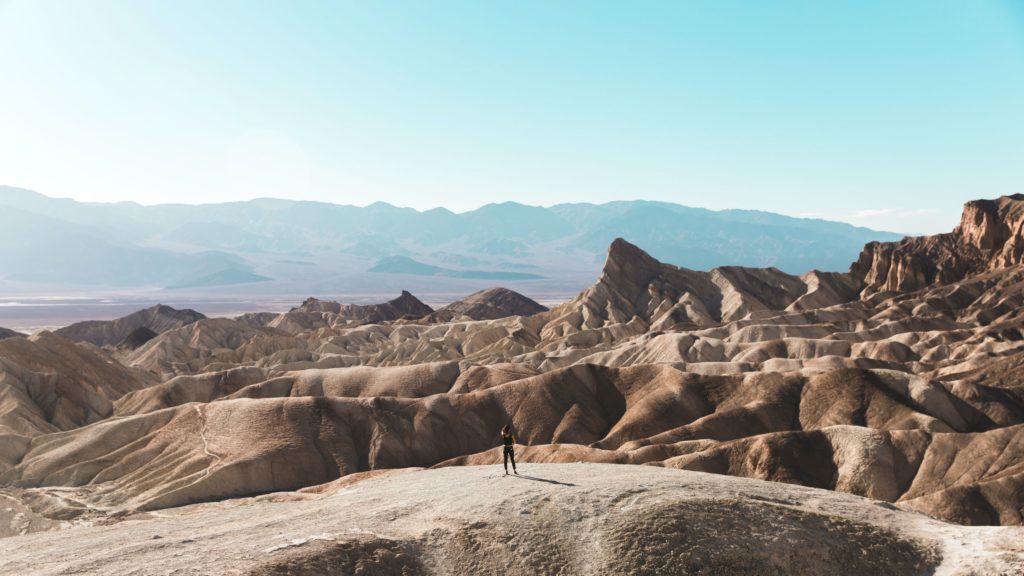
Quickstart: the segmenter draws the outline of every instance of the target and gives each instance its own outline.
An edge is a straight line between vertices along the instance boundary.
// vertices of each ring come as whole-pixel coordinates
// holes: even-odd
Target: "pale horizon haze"
[[[738,208],[844,221],[860,226],[906,233],[949,231],[967,200],[1024,192],[1024,3],[1009,1],[947,2],[650,2],[643,5],[581,2],[492,4],[463,2],[322,3],[156,2],[0,0],[0,184],[93,202],[206,203],[269,197],[364,205],[377,201],[421,209],[443,206],[458,212],[505,200],[535,205],[641,199],[717,209]]]

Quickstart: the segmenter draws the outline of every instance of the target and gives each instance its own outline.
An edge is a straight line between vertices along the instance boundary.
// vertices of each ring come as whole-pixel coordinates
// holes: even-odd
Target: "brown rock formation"
[[[932,236],[906,238],[898,242],[868,244],[850,270],[851,274],[864,281],[864,296],[882,292],[911,292],[939,284],[950,284],[985,271],[1024,264],[1024,195],[1018,194],[993,200],[976,200],[965,204],[961,222],[951,233]]]
[[[479,291],[444,307],[427,316],[424,320],[429,323],[471,320],[491,320],[514,316],[528,316],[546,311],[549,309],[519,293],[503,288],[498,287]]]
[[[298,307],[280,316],[266,324],[292,333],[297,333],[329,327],[354,326],[400,320],[416,320],[431,314],[434,310],[407,291],[403,291],[399,297],[382,304],[361,305],[340,303],[309,298]]]
[[[189,309],[179,310],[159,304],[112,321],[89,321],[76,323],[57,330],[55,334],[76,342],[88,342],[97,346],[116,345],[125,340],[138,329],[145,328],[157,334],[192,323],[206,317],[200,313]]]
[[[125,394],[139,389],[153,382],[153,377],[128,368],[52,333],[44,331],[29,338],[12,338],[0,341],[0,434],[13,434],[31,436],[69,430],[107,418],[113,414],[113,401]]]

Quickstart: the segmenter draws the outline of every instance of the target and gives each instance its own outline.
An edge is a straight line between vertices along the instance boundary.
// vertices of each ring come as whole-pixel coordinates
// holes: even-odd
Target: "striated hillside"
[[[53,333],[42,332],[27,338],[11,338],[0,341],[0,437],[6,434],[28,437],[72,429],[107,418],[113,414],[113,401],[126,394],[145,387],[158,381],[153,375],[125,367],[109,358],[101,351],[79,346]],[[13,448],[18,442],[5,436],[0,460],[11,458]]]

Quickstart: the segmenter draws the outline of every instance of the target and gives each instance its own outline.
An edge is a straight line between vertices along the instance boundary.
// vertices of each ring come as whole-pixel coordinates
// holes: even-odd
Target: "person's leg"
[[[516,467],[515,459],[514,455],[514,451],[510,450],[508,453],[509,457],[510,457],[514,473],[517,474]]]
[[[509,452],[506,448],[503,452],[504,452],[504,464],[505,474],[507,475],[508,462],[509,458]],[[514,462],[513,465],[514,467]]]

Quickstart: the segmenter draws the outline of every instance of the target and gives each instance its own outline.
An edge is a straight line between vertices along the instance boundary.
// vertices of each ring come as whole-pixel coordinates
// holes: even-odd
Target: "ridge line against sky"
[[[887,233],[910,234],[904,231],[880,230],[854,223],[817,217],[809,214],[795,215],[763,210],[731,207],[714,209],[701,206],[684,205],[667,200],[634,199],[612,200],[601,202],[560,202],[544,204],[529,204],[514,200],[499,200],[460,210],[455,210],[448,207],[439,205],[424,207],[403,206],[380,200],[369,201],[364,203],[340,203],[325,199],[312,200],[297,198],[259,197],[246,199],[230,200],[175,202],[139,202],[132,200],[111,201],[103,200],[82,200],[71,197],[52,197],[35,191],[0,183],[0,204],[2,204],[2,194],[5,188],[37,194],[56,201],[69,200],[85,204],[102,205],[114,205],[127,202],[144,207],[179,206],[201,207],[230,203],[265,202],[323,203],[335,206],[351,206],[357,208],[367,208],[375,204],[383,204],[399,210],[411,209],[421,214],[436,210],[444,210],[457,215],[473,212],[485,207],[507,204],[515,204],[531,208],[550,209],[559,206],[581,205],[602,206],[617,203],[633,203],[666,204],[674,207],[695,210],[703,210],[715,213],[733,211],[757,212],[789,218],[816,220],[843,223],[856,227]]]
[[[964,201],[1022,192],[1024,171],[1024,3],[1011,0],[947,1],[723,2],[699,3],[523,2],[505,6],[466,2],[323,3],[301,2],[255,7],[247,2],[171,2],[0,0],[0,144],[0,181],[47,194],[89,201],[185,202],[275,197],[365,205],[377,200],[421,209],[441,205],[460,212],[504,199],[532,205],[642,199],[715,209],[739,208],[842,221],[881,230],[920,233],[944,232],[957,222]]]

